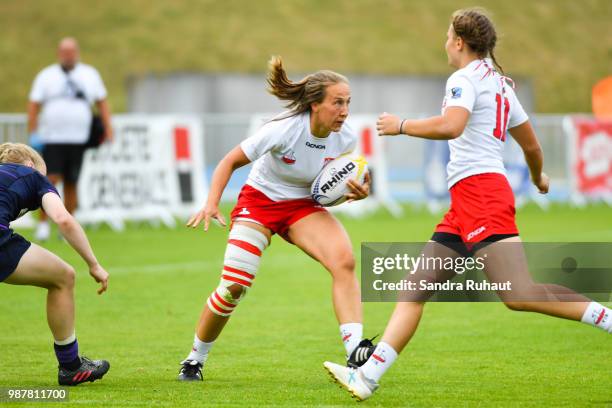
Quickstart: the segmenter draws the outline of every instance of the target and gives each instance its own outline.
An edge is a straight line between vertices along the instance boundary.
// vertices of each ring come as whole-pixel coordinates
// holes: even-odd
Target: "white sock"
[[[612,333],[612,310],[596,302],[590,302],[582,317],[581,322],[600,328],[609,333]]]
[[[74,330],[71,335],[67,338],[63,340],[54,340],[54,343],[60,346],[66,345],[70,344],[76,340],[76,336]]]
[[[340,329],[342,340],[346,350],[347,356],[349,356],[358,345],[362,339],[363,329],[363,325],[360,323],[347,323],[340,325]]]
[[[195,360],[203,364],[207,360],[208,354],[214,343],[214,342],[207,343],[200,340],[196,334],[194,337],[194,341],[192,349],[187,359],[190,360]]]
[[[378,382],[382,376],[391,366],[397,358],[398,354],[390,345],[384,342],[380,342],[375,349],[374,352],[363,366],[359,369],[365,377],[376,382]]]

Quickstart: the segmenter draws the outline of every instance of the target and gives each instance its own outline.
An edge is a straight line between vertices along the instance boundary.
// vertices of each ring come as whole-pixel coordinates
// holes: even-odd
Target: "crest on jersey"
[[[282,156],[282,161],[287,164],[289,165],[293,165],[296,161],[295,155],[293,150],[289,150],[287,153]]]
[[[451,98],[453,99],[457,99],[461,97],[462,93],[462,88],[460,87],[455,87],[451,89]]]

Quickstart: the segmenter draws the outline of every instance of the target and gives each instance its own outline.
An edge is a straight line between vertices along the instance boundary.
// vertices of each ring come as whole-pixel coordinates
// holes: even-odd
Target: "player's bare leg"
[[[82,382],[96,380],[102,378],[110,368],[109,362],[102,360],[93,361],[79,356],[74,324],[75,320],[74,294],[75,272],[73,268],[54,254],[32,243],[29,248],[22,257],[16,269],[4,282],[9,284],[38,286],[47,289],[47,321],[54,338],[54,348],[60,366],[59,375],[59,384],[64,385],[76,385]]]
[[[270,241],[271,231],[258,223],[240,221],[235,223],[230,234],[228,245],[226,250],[222,276],[220,285],[209,297],[203,309],[196,327],[193,346],[189,356],[181,362],[182,366],[178,379],[184,381],[203,380],[202,369],[214,342],[218,337],[229,320],[231,314],[254,280],[259,264],[259,260],[263,251]]]
[[[363,332],[362,323],[362,311],[360,295],[360,288],[355,273],[355,262],[351,243],[347,233],[339,221],[328,212],[315,212],[299,220],[289,228],[288,235],[292,242],[306,253],[319,262],[329,271],[332,277],[332,294],[335,313],[340,326],[341,336],[348,356],[358,346],[362,339]]]
[[[47,320],[55,340],[64,340],[74,333],[74,293],[75,272],[72,267],[55,255],[33,243],[21,259],[16,269],[5,281],[7,284],[39,286],[48,290],[47,301]]]
[[[378,387],[378,382],[381,377],[390,367],[417,330],[423,311],[425,303],[434,293],[430,291],[402,293],[383,335],[381,340],[376,347],[373,353],[359,369],[348,368],[341,365],[325,361],[324,366],[334,380],[341,384],[355,397],[361,400],[368,399]],[[408,274],[404,279],[416,282],[423,280],[430,282],[444,282],[455,277],[454,271],[430,271],[418,270],[413,274]],[[425,257],[457,258],[461,256],[458,252],[444,245],[431,241],[422,249]]]
[[[214,342],[218,337],[229,320],[230,316],[221,316],[214,313],[205,305],[200,316],[196,329],[196,334],[201,341],[208,343]],[[239,285],[233,285],[227,288],[232,294],[233,299],[237,299],[241,296],[242,290]]]
[[[612,333],[612,316],[610,310],[567,288],[557,285],[535,283],[529,273],[527,261],[521,239],[517,236],[495,242],[476,252],[475,256],[486,253],[487,257],[483,258],[487,276],[491,282],[505,282],[509,280],[512,282],[512,290],[507,292],[499,292],[500,297],[510,310],[535,312],[548,315],[592,324]],[[594,319],[590,319],[587,312],[589,308],[594,309]]]
[[[390,345],[397,353],[401,352],[413,336],[417,329],[424,309],[425,302],[435,293],[424,291],[422,292],[410,293],[402,294],[387,325],[381,341]],[[408,275],[406,279],[411,280],[418,283],[420,280],[425,279],[430,282],[444,282],[453,278],[456,274],[452,271],[428,271],[418,270],[414,275]],[[429,241],[423,251],[424,257],[454,258],[462,256],[454,250],[437,242]]]
[[[230,316],[221,316],[212,312],[209,307],[205,306],[202,311],[196,329],[197,336],[204,342],[214,342],[218,337],[229,320]],[[234,284],[226,288],[231,292],[233,299],[239,299],[244,292],[244,287]]]
[[[230,316],[221,316],[212,312],[208,306],[204,306],[203,310],[197,325],[196,333],[201,340],[205,342],[211,342],[215,341],[228,321]],[[236,222],[234,226],[242,225],[260,232],[263,233],[269,242],[271,238],[271,231],[259,224],[247,222]],[[245,291],[245,287],[238,284],[233,284],[227,287],[227,288],[234,299],[239,299]]]

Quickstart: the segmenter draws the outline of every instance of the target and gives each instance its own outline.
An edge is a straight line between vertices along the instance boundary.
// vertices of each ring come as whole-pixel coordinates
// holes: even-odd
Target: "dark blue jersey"
[[[5,163],[7,164],[0,164],[0,232],[3,230],[8,230],[10,223],[28,211],[32,211],[41,207],[42,201],[42,197],[49,192],[58,194],[56,188],[50,183],[48,179],[36,170],[23,165]]]

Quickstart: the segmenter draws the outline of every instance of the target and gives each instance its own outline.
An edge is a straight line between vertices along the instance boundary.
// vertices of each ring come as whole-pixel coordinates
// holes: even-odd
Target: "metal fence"
[[[28,137],[26,118],[26,114],[0,114],[0,142],[16,142],[27,143]]]
[[[405,137],[393,138],[386,146],[385,156],[388,164],[391,189],[399,199],[423,199],[423,173],[425,157],[424,141],[420,139]],[[545,169],[557,187],[557,198],[564,198],[567,193],[568,183],[567,148],[568,150],[567,136],[564,132],[563,125],[564,115],[552,114],[535,114],[530,117],[544,151],[545,161]],[[207,168],[203,170],[209,179],[212,170],[223,156],[243,139],[247,135],[253,116],[248,114],[207,114],[202,116],[205,134],[204,155]],[[0,114],[0,142],[27,142],[28,138],[25,114]],[[246,178],[248,168],[238,170],[228,187],[229,193],[226,198],[232,197]],[[424,115],[409,115],[415,117]]]
[[[416,138],[403,137],[390,139],[386,145],[385,154],[389,169],[388,173],[391,189],[397,199],[418,200],[424,199],[423,175],[426,157],[424,140]],[[544,151],[545,161],[545,170],[551,178],[555,187],[550,197],[554,199],[566,199],[569,194],[569,184],[567,160],[567,153],[568,145],[563,126],[564,115],[556,114],[537,114],[530,117]],[[208,168],[207,174],[210,176],[212,169],[227,152],[236,145],[247,135],[251,123],[252,115],[244,115],[212,114],[203,116],[205,135],[205,157]],[[239,188],[246,178],[249,169],[240,169],[235,175],[228,186],[229,190],[233,191]],[[406,117],[421,117],[426,115],[406,115]],[[233,196],[233,192],[227,196]]]

